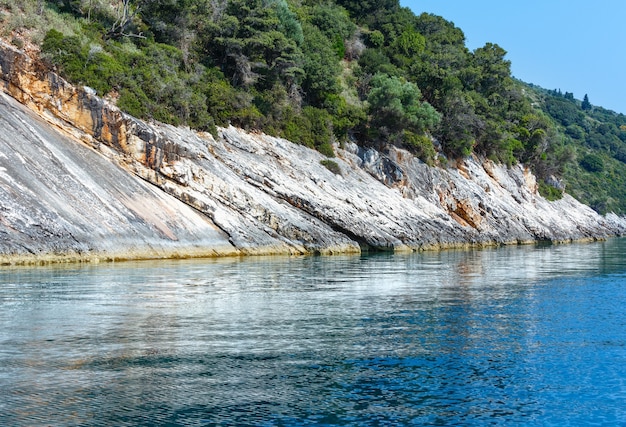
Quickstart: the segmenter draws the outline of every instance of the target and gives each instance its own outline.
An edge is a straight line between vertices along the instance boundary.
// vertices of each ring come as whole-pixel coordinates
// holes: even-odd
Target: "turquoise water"
[[[367,426],[434,425],[527,425],[531,426],[626,425],[626,240],[618,239],[600,243],[418,254],[341,257],[292,257],[125,263],[48,268],[0,268],[0,425],[5,426],[273,426],[342,425]]]

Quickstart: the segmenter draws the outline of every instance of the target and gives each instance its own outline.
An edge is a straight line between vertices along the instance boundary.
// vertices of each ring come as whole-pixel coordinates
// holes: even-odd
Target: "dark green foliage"
[[[592,106],[590,102],[587,94],[585,94],[583,100],[581,104],[581,109],[587,111],[587,110],[591,110]]]
[[[583,139],[585,135],[585,131],[584,130],[581,126],[574,124],[567,126],[565,133],[572,138],[579,140]]]
[[[136,117],[147,117],[149,114],[148,108],[150,101],[143,91],[132,90],[123,87],[120,91],[118,102],[118,106],[124,111]]]
[[[595,154],[587,154],[580,160],[580,164],[583,168],[589,172],[602,172],[604,169],[604,165],[603,161],[601,157]]]
[[[626,163],[626,145],[622,145],[622,146],[618,148],[614,156],[614,158],[622,162],[622,163]]]
[[[395,39],[393,43],[393,48],[397,50],[401,54],[407,57],[411,57],[423,52],[425,48],[426,40],[413,26],[407,26],[402,31]]]
[[[436,135],[440,140],[446,152],[453,157],[464,157],[470,154],[475,143],[475,135],[479,134],[484,127],[484,122],[474,111],[471,101],[466,98],[466,95],[459,91],[454,91],[446,96],[441,107],[442,110],[446,112],[443,116]]]
[[[418,134],[405,130],[403,134],[402,140],[406,147],[411,151],[419,158],[426,163],[432,166],[433,165],[437,154],[431,139],[427,136],[423,134]]]
[[[366,123],[367,119],[366,111],[362,108],[348,103],[345,98],[338,96],[329,96],[324,104],[324,106],[331,116],[333,131],[334,135],[338,140],[343,141],[348,137],[350,133],[362,127]]]
[[[473,56],[473,65],[477,70],[474,78],[472,82],[475,90],[487,97],[496,94],[501,94],[510,80],[510,61],[505,60],[506,51],[497,45],[488,42],[483,48],[476,49]]]
[[[538,189],[540,194],[548,200],[553,201],[561,199],[563,196],[563,191],[547,183],[543,180],[539,180],[538,185]]]
[[[395,65],[392,64],[388,56],[380,49],[366,49],[359,59],[359,64],[364,75],[368,76],[372,76],[379,73],[395,76],[401,74]]]
[[[351,20],[346,10],[339,5],[328,2],[315,5],[310,12],[310,23],[317,28],[330,40],[338,39],[343,41],[351,38],[357,28],[355,24]]]
[[[320,152],[320,153],[328,157],[335,157],[334,149],[333,148],[331,144],[327,142],[325,142],[315,148]]]
[[[551,97],[545,100],[545,107],[546,111],[562,125],[565,126],[576,125],[585,127],[584,117],[583,114],[574,102],[571,101],[564,98]]]
[[[328,157],[334,157],[335,155],[331,144],[332,136],[332,119],[330,115],[326,110],[313,107],[304,107],[300,114],[291,113],[282,123],[283,127],[279,133],[285,138],[297,143],[311,147],[316,149]]]
[[[420,133],[433,129],[438,124],[440,117],[436,110],[426,102],[421,100],[421,93],[417,85],[397,77],[379,73],[370,81],[371,89],[367,97],[370,107],[370,113],[372,117],[372,125],[379,127],[388,127],[391,133],[404,130],[408,130]]]
[[[337,175],[341,175],[341,171],[340,167],[336,162],[332,160],[325,159],[320,161],[320,165],[321,164],[327,168],[328,170]]]
[[[368,41],[370,46],[374,48],[382,48],[385,42],[385,38],[383,34],[378,30],[373,30],[375,31],[371,31],[368,35],[367,40]]]
[[[621,213],[626,212],[626,200],[624,196],[626,185],[626,174],[624,174],[625,165],[617,160],[606,157],[601,157],[603,172],[590,172],[579,164],[579,162],[570,163],[564,172],[564,177],[567,183],[567,191],[575,197],[584,202],[600,213],[614,212]]]
[[[254,87],[258,90],[266,90],[272,88],[277,81],[290,89],[298,84],[304,73],[302,69],[302,53],[299,46],[303,41],[302,29],[295,16],[283,0],[268,1],[256,0],[252,1],[230,0],[218,18],[207,26],[201,43],[212,62],[220,63],[225,74],[230,75],[235,86]]]
[[[288,4],[285,0],[269,0],[265,6],[275,9],[276,18],[279,20],[278,30],[288,38],[296,42],[297,45],[301,45],[304,41],[304,37],[301,25],[295,13],[290,8]]]
[[[48,32],[42,44],[42,51],[53,62],[61,66],[64,74],[73,81],[92,87],[98,94],[103,95],[111,91],[115,83],[121,79],[124,72],[124,66],[111,56],[98,47],[94,48],[82,45],[78,37],[66,37],[61,33],[53,29]]]
[[[338,0],[337,3],[349,11],[350,15],[359,22],[367,22],[380,13],[399,9],[399,0]]]
[[[303,68],[305,73],[305,77],[302,83],[302,88],[308,101],[314,105],[322,105],[325,100],[329,97],[338,94],[340,90],[338,79],[341,69],[331,41],[317,27],[310,25],[304,25],[303,29],[305,35],[305,39],[303,48],[304,54]]]
[[[114,89],[119,92],[118,106],[128,112],[142,118],[150,118],[173,124],[187,124],[201,130],[211,130],[214,125],[214,120],[209,114],[207,107],[207,90],[204,79],[200,78],[202,67],[198,67],[196,72],[188,73],[183,70],[182,52],[172,46],[152,43],[140,50],[127,50],[121,45],[113,43],[107,45],[110,51],[81,45],[78,37],[66,37],[54,29],[46,35],[41,50],[54,62],[60,66],[63,74],[73,81],[92,87],[98,94],[103,95]],[[239,106],[231,106],[230,112],[234,111]],[[226,91],[220,90],[220,95],[224,96]]]
[[[206,100],[206,108],[216,125],[225,126],[232,124],[245,128],[254,128],[259,122],[262,116],[256,106],[252,104],[253,99],[251,95],[245,92],[236,90],[225,78],[222,72],[215,68],[211,68],[204,71],[199,82],[199,86]]]

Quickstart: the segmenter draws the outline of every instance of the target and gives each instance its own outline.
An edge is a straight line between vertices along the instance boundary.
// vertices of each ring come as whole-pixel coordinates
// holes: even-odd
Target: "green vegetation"
[[[337,175],[341,175],[341,171],[340,167],[337,162],[327,159],[325,159],[320,161],[320,165],[321,164],[327,168],[328,170]]]
[[[470,52],[462,30],[440,16],[425,13],[418,16],[395,0],[374,1],[330,0],[107,0],[0,0],[0,31],[15,46],[22,47],[26,38],[40,45],[43,57],[70,81],[92,87],[97,93],[115,99],[119,107],[136,116],[213,132],[216,126],[231,124],[248,129],[257,129],[317,149],[329,158],[334,156],[333,145],[349,140],[363,146],[398,146],[409,150],[429,165],[445,165],[448,158],[478,154],[509,165],[522,162],[530,166],[539,178],[541,193],[553,199],[561,197],[562,191],[544,183],[563,178],[568,192],[600,212],[626,213],[626,117],[592,105],[587,95],[579,102],[572,93],[545,90],[513,79],[505,50],[493,42]]]
[[[613,212],[626,215],[626,116],[591,104],[588,95],[584,96],[582,101],[577,100],[572,93],[563,93],[559,90],[547,90],[531,85],[526,85],[533,100],[546,114],[550,120],[551,130],[560,143],[551,145],[557,149],[556,156],[558,169],[547,172],[562,178],[566,184],[566,191],[600,213]]]
[[[563,196],[563,192],[562,190],[551,185],[542,180],[538,181],[539,193],[548,200],[553,201],[561,199]]]

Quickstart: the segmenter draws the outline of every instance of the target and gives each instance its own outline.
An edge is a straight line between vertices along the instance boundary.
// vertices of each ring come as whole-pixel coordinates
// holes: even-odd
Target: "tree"
[[[392,55],[397,66],[405,68],[413,62],[416,62],[418,55],[425,51],[426,39],[411,26],[407,26],[392,42],[391,48],[395,55]]]
[[[480,73],[476,88],[481,93],[486,96],[502,90],[510,77],[510,61],[504,59],[507,52],[496,44],[488,43],[484,47],[476,49],[473,56],[475,65],[480,71]]]
[[[139,12],[140,8],[139,6],[132,7],[131,0],[121,0],[116,6],[116,12],[115,21],[105,34],[103,39],[115,39],[125,37],[145,38],[141,32],[137,33],[130,31],[133,27],[135,18]]]
[[[475,112],[470,101],[461,90],[456,90],[449,94],[444,99],[443,107],[444,113],[440,125],[437,129],[435,135],[441,142],[444,150],[447,154],[456,157],[464,157],[470,155],[475,142],[475,135],[481,133],[485,126],[485,123]]]
[[[584,127],[585,125],[585,120],[584,115],[575,104],[562,98],[554,97],[550,97],[545,100],[544,107],[549,114],[561,124],[566,127],[575,124]]]
[[[305,97],[308,102],[313,105],[321,105],[329,96],[340,93],[340,87],[338,81],[338,77],[341,71],[339,60],[335,54],[330,40],[316,27],[306,23],[303,28],[305,37],[303,48],[304,55],[303,68],[305,72],[305,77],[301,85],[305,92]]]
[[[303,56],[299,45],[302,40],[302,29],[284,1],[272,1],[266,2],[259,0],[246,1],[242,0],[231,0],[219,20],[208,28],[209,35],[204,37],[203,43],[207,52],[215,62],[220,64],[223,72],[230,76],[235,85],[246,87],[254,86],[259,90],[270,90],[278,80],[287,87],[290,94],[295,96],[304,72],[302,68]]]
[[[591,110],[592,107],[587,94],[585,94],[582,102],[581,107],[583,110],[587,111]]]
[[[400,5],[398,0],[339,0],[335,2],[342,6],[350,12],[351,16],[358,21],[365,21],[372,17],[379,11],[391,11],[399,9]]]
[[[342,40],[347,40],[353,35],[357,28],[355,24],[351,21],[347,12],[344,8],[335,4],[330,2],[319,4],[311,9],[310,23],[317,27],[322,31],[329,40],[334,40],[337,36]]]
[[[403,130],[409,130],[419,134],[432,129],[439,123],[440,115],[430,104],[421,101],[421,93],[417,85],[400,78],[382,74],[378,74],[372,78],[371,84],[372,88],[367,99],[369,103],[372,117],[372,124],[380,128],[384,127],[394,131],[390,133],[397,133]]]

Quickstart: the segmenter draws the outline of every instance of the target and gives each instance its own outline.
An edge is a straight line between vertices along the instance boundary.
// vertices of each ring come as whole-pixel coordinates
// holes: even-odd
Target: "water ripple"
[[[363,426],[438,425],[626,425],[626,272],[624,239],[605,243],[427,254],[342,257],[272,257],[244,260],[167,261],[77,267],[0,269],[0,426],[138,426],[299,426],[338,425]]]

